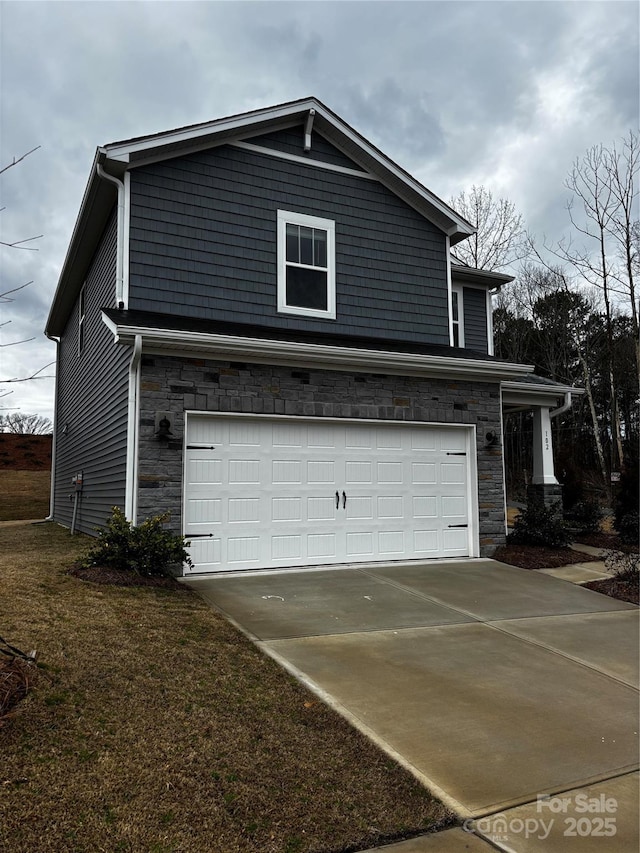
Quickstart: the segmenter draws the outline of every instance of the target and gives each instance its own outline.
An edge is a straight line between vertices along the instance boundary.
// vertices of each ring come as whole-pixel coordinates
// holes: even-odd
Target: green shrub
[[[132,525],[118,507],[114,507],[105,529],[98,529],[98,538],[81,563],[85,566],[95,566],[136,572],[141,575],[167,575],[170,565],[186,563],[191,566],[192,562],[186,549],[187,543],[182,537],[163,527],[167,519],[166,514],[149,518],[137,526]]]
[[[571,527],[576,528],[579,533],[596,533],[600,531],[600,524],[602,516],[602,511],[600,506],[597,501],[588,499],[576,503],[569,512],[565,513],[565,519]]]
[[[549,507],[537,501],[531,503],[527,508],[521,511],[515,520],[513,530],[507,540],[509,544],[519,544],[543,547],[563,547],[569,544],[570,538],[559,514],[559,508],[557,504]]]
[[[619,534],[621,543],[632,545],[638,545],[639,541],[640,516],[637,510],[623,514],[616,523],[616,528]]]
[[[638,593],[640,590],[640,559],[637,554],[625,554],[619,551],[606,551],[604,555],[605,569],[617,579],[629,584]]]

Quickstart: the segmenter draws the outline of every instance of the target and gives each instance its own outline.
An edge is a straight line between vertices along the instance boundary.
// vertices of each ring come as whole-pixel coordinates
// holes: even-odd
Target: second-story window
[[[452,320],[453,346],[458,347],[464,347],[464,333],[463,314],[462,291],[458,289],[452,289],[451,297],[452,299]]]
[[[85,331],[85,318],[86,314],[85,303],[85,288],[84,285],[80,292],[78,306],[78,353],[82,352],[84,347]]]
[[[278,312],[333,319],[336,315],[335,306],[335,225],[334,221],[302,214],[278,210]]]

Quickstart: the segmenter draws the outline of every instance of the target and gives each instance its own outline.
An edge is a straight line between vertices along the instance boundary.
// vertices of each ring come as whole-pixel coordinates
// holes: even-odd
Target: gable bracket
[[[304,151],[306,152],[311,150],[311,137],[314,120],[316,113],[315,109],[310,109],[306,119],[305,127],[304,132]]]

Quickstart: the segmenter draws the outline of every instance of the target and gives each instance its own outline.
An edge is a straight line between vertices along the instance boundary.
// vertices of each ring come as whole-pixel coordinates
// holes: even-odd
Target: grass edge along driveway
[[[65,572],[89,541],[52,524],[0,528],[0,634],[22,649],[37,649],[41,670],[38,688],[23,703],[17,716],[0,731],[0,848],[14,851],[120,851],[236,853],[290,853],[363,850],[376,844],[418,834],[450,822],[452,814],[404,770],[257,649],[189,590],[126,588],[86,584]]]

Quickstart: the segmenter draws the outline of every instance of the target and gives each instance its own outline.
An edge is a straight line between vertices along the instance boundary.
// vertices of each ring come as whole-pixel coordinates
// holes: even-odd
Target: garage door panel
[[[346,537],[346,556],[356,558],[366,558],[371,559],[374,555],[374,533],[371,531],[361,531],[357,532],[347,532]]]
[[[436,497],[431,495],[418,495],[413,497],[412,502],[414,519],[429,518],[436,518],[438,514],[438,502]]]
[[[371,462],[365,461],[347,461],[345,467],[345,484],[350,485],[373,484],[373,467]]]
[[[237,523],[248,522],[257,523],[260,519],[260,504],[261,502],[259,498],[231,498],[228,502],[228,521],[231,523]]]
[[[404,501],[401,495],[393,496],[385,495],[387,496],[379,496],[377,500],[377,516],[379,520],[404,518]]]
[[[222,541],[218,538],[206,538],[202,539],[193,539],[189,548],[191,558],[198,571],[206,571],[219,570],[222,566],[221,556],[222,550]]]
[[[307,433],[307,446],[310,448],[336,448],[336,432],[329,425],[307,424],[306,435]]]
[[[234,422],[230,424],[228,441],[230,446],[244,446],[259,447],[261,443],[263,432],[260,424],[249,420],[243,420],[238,422]]]
[[[272,472],[271,479],[273,485],[284,484],[295,484],[302,485],[302,480],[303,464],[301,460],[278,459],[272,461]]]
[[[326,497],[311,497],[307,498],[307,519],[310,521],[334,521],[336,514],[336,500],[334,495]]]
[[[413,462],[411,468],[411,481],[413,485],[435,485],[437,482],[437,469],[435,463],[423,463]]]
[[[403,466],[402,462],[397,462],[378,462],[376,467],[377,471],[377,482],[380,484],[401,484],[403,481]]]
[[[271,498],[271,520],[275,522],[298,522],[302,520],[302,499],[298,497],[284,497],[280,498]]]
[[[376,436],[376,448],[382,450],[402,450],[404,445],[403,436],[397,429],[389,428],[375,428]]]
[[[335,484],[335,462],[327,460],[307,461],[307,483],[312,484]]]
[[[462,496],[443,496],[441,499],[441,515],[443,519],[460,518],[466,518],[466,497]]]
[[[230,459],[228,466],[228,483],[235,485],[259,485],[261,481],[260,474],[260,461],[256,459],[252,460],[242,459]]]
[[[222,501],[219,499],[196,499],[187,500],[186,513],[186,520],[189,526],[212,524],[219,524],[222,520]]]
[[[258,562],[260,553],[259,545],[260,543],[260,537],[254,536],[234,537],[232,536],[227,539],[227,559],[229,563],[253,563]]]
[[[438,530],[434,529],[423,529],[419,530],[414,530],[414,550],[417,555],[432,555],[439,552],[439,543]]]
[[[437,435],[436,430],[427,430],[416,428],[411,428],[410,440],[412,450],[417,451],[436,451]]]
[[[350,495],[344,508],[347,520],[373,520],[374,516],[373,511],[373,500],[371,496],[358,496]]]
[[[415,425],[281,420],[267,416],[251,418],[188,415],[184,510],[185,536],[193,536],[191,550],[197,572],[405,559],[464,555],[469,553],[468,506],[468,430]]]
[[[333,558],[337,557],[336,536],[334,533],[327,533],[323,534],[311,534],[307,536],[307,556],[315,560],[320,558],[329,560]]]
[[[275,423],[272,429],[272,441],[274,447],[293,447],[300,448],[303,446],[305,438],[305,431],[304,426],[287,423]]]
[[[466,461],[464,462],[448,462],[440,464],[440,484],[463,485],[466,480]]]
[[[465,452],[467,437],[465,433],[460,430],[453,430],[439,429],[440,445],[440,450],[447,452]]]
[[[203,455],[192,459],[188,462],[187,473],[187,484],[207,484],[218,485],[222,484],[224,471],[223,462],[219,459],[211,459]]]
[[[403,530],[389,531],[378,533],[378,550],[380,554],[385,555],[390,559],[394,558],[394,555],[402,555],[406,552],[405,537]]]
[[[303,557],[302,546],[302,537],[299,535],[285,535],[281,536],[271,536],[271,555],[273,560],[279,561],[286,560],[286,561],[299,559]]]
[[[448,554],[455,551],[455,555],[460,555],[467,552],[468,544],[467,546],[468,538],[466,527],[459,529],[443,529],[443,549]]]
[[[375,437],[373,430],[369,427],[362,427],[352,426],[346,431],[344,444],[347,449],[373,449]]]

